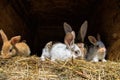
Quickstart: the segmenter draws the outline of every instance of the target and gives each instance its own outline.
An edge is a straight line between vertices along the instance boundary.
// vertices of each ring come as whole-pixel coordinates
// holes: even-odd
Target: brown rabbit
[[[82,37],[81,38],[82,42],[77,43],[78,47],[80,48],[83,55],[82,56],[83,60],[85,58],[87,51],[86,47],[85,49],[84,39],[86,35],[87,31],[88,23],[86,19],[81,26],[79,31],[78,38]]]
[[[6,35],[2,29],[1,28],[0,32],[3,42],[3,44],[1,52],[1,57],[4,58],[10,58],[15,55],[25,56],[29,56],[31,52],[29,46],[24,42],[18,42],[21,40],[21,36],[18,36],[12,37],[9,41]]]

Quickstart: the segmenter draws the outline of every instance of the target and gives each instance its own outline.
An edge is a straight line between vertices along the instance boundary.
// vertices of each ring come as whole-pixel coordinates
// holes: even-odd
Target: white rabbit
[[[1,28],[0,32],[3,42],[1,53],[1,57],[4,58],[10,58],[15,55],[29,56],[31,52],[29,46],[24,42],[19,42],[21,38],[21,36],[18,36],[12,37],[9,41],[6,35],[2,29]]]
[[[70,58],[76,59],[74,58],[81,57],[82,56],[80,48],[74,43],[75,35],[74,31],[71,32],[71,33],[73,37],[73,39],[70,39],[71,37],[68,39],[67,37],[65,40],[65,44],[61,43],[54,44],[51,49],[50,53],[51,57],[51,61],[60,60],[62,61],[72,59]]]
[[[82,56],[80,48],[74,43],[75,39],[75,32],[73,31],[72,30],[71,26],[65,22],[64,25],[64,29],[66,34],[64,39],[64,43],[57,43],[53,44],[51,48],[49,50],[48,46],[46,49],[44,48],[41,56],[41,60],[43,60],[44,62],[45,58],[50,58],[52,62],[53,61],[58,60],[64,61],[65,60],[69,60],[70,58],[74,58],[81,57]]]
[[[100,59],[102,62],[106,62],[105,58],[106,54],[106,48],[103,42],[101,41],[100,36],[98,33],[97,37],[97,41],[96,38],[92,36],[88,36],[89,41],[94,45],[90,46],[87,56],[87,60],[94,62],[99,62]]]

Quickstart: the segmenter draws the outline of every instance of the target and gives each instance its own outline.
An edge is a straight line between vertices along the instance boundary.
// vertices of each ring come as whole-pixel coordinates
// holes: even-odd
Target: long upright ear
[[[70,25],[65,22],[64,21],[64,25],[63,23],[65,33],[72,32],[72,29]]]
[[[70,32],[65,35],[64,42],[67,46],[68,47],[69,47],[74,44],[75,36],[75,32],[73,30],[70,34]]]
[[[88,36],[89,41],[90,41],[94,46],[97,41],[96,38],[92,36]]]
[[[71,40],[71,44],[72,46],[75,42],[75,36],[76,36],[74,31],[71,32],[71,33],[73,37],[72,42]]]
[[[100,41],[101,39],[101,37],[99,33],[97,35],[97,40]]]
[[[8,41],[8,39],[6,35],[2,29],[1,28],[0,32],[3,42],[4,42]]]
[[[81,25],[80,32],[82,40],[83,43],[84,41],[84,39],[86,35],[88,23],[87,21],[83,21],[85,22]]]
[[[10,44],[14,44],[13,45],[17,43],[21,40],[21,36],[14,36],[16,37],[12,37],[10,41],[12,43]]]

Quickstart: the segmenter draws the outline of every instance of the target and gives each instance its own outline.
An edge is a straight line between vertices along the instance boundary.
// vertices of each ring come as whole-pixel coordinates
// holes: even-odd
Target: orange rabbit
[[[9,41],[6,35],[2,29],[1,28],[0,32],[3,42],[1,53],[1,57],[4,58],[10,58],[15,55],[25,56],[29,56],[31,52],[29,46],[24,42],[18,42],[21,40],[21,36],[16,36],[12,37]]]

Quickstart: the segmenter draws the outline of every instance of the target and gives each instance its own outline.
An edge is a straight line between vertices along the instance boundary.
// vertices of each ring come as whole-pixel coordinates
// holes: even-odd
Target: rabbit
[[[84,43],[80,42],[82,43],[77,43],[77,45],[80,49],[82,54],[81,59],[85,59],[87,52],[87,48],[86,48]]]
[[[79,31],[78,38],[80,38],[81,36],[82,42],[77,43],[78,47],[80,48],[82,53],[82,57],[80,58],[85,59],[86,53],[87,53],[87,49],[85,48],[84,39],[86,35],[88,23],[86,19],[83,24],[81,26]]]
[[[50,51],[53,45],[57,43],[61,43],[60,42],[54,41],[49,41],[42,50],[42,54],[40,58],[42,61],[45,61],[46,58],[50,59]]]
[[[48,58],[50,58],[50,53],[49,53],[51,49],[53,44],[52,45],[52,41],[49,41],[45,46],[42,51],[41,60],[44,61],[45,61],[46,56]]]
[[[67,33],[65,37],[64,43],[57,43],[52,46],[50,53],[51,57],[51,61],[59,60],[63,61],[68,60],[72,58],[74,58],[72,59],[78,58],[82,56],[80,48],[77,46],[78,45],[74,43],[75,36],[75,32],[73,31],[72,30],[71,34],[69,34]],[[70,37],[67,37],[68,36]]]
[[[70,45],[70,44],[67,43],[70,43],[70,41],[73,38],[72,34],[70,32],[72,32],[72,29],[71,26],[68,24],[67,23],[64,23],[64,29],[66,34],[64,42],[65,42],[65,44]],[[45,60],[45,55],[46,57],[50,58],[50,48],[49,45],[47,45],[51,43],[51,45],[52,45],[52,41],[48,42],[42,52],[41,60],[43,60],[44,61]],[[80,31],[79,31],[81,35],[82,38],[82,41],[84,41],[84,38],[86,34],[86,31],[87,31],[87,21],[85,21],[82,25],[80,29]],[[84,43],[82,42],[82,43],[77,43],[77,46],[79,47],[82,53],[82,56],[81,57],[84,58],[85,55],[87,52],[86,48],[84,47]],[[69,46],[66,46],[69,47]],[[48,47],[47,46],[48,46]],[[51,46],[52,47],[52,46]]]
[[[65,22],[64,22],[63,26],[64,24],[65,35],[64,39],[64,43],[59,43],[61,42],[53,44],[51,48],[46,47],[48,48],[45,49],[44,47],[41,58],[41,60],[43,60],[44,62],[45,58],[48,58],[52,61],[58,60],[63,61],[68,60],[72,58],[74,59],[82,56],[80,48],[75,44],[74,40],[75,42],[75,33],[72,29],[70,25]],[[46,49],[47,52],[45,52]]]
[[[12,37],[9,41],[6,35],[2,29],[1,28],[0,32],[3,42],[1,53],[1,57],[4,58],[11,58],[11,57],[16,55],[25,56],[29,56],[31,52],[29,46],[24,42],[18,42],[21,40],[21,36],[16,36]]]
[[[105,55],[106,57],[106,48],[103,42],[101,41],[99,33],[97,36],[97,40],[96,38],[92,36],[88,36],[89,41],[94,45],[90,46],[87,56],[87,60],[94,62],[99,62],[101,59],[102,62],[106,62]]]

